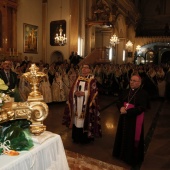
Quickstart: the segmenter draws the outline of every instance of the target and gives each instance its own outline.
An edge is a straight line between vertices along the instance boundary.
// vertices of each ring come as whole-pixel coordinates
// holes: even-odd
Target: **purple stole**
[[[135,137],[135,146],[138,145],[139,141],[140,141],[140,137],[142,129],[142,125],[144,120],[144,112],[142,112],[139,116],[138,114],[136,118],[136,122]],[[129,103],[128,105],[127,102],[124,102],[124,105],[127,109],[134,108],[134,105]]]

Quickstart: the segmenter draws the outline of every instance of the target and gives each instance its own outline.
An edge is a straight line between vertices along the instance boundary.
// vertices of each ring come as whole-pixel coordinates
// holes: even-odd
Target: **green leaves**
[[[30,132],[28,128],[30,124],[30,122],[26,120],[16,120],[7,123],[3,125],[3,127],[1,135],[1,141],[2,143],[8,140],[10,141],[10,149],[18,151],[27,150],[34,146],[32,141]]]

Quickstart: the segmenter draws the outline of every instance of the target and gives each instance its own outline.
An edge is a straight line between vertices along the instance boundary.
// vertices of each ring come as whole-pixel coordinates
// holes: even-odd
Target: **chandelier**
[[[57,33],[54,39],[55,39],[55,43],[61,45],[59,46],[63,45],[62,46],[66,44],[67,43],[67,39],[65,34],[63,34],[63,30],[62,25],[60,25],[59,32],[59,34]]]
[[[139,45],[137,45],[136,50],[139,52],[141,48],[141,46]]]
[[[119,39],[115,34],[111,37],[110,42],[110,44],[114,46],[119,43]]]
[[[61,46],[63,46],[67,43],[67,39],[65,34],[63,34],[63,30],[62,25],[60,22],[59,33],[57,33],[54,39],[56,45],[57,44]],[[60,13],[62,19],[62,0],[61,1],[60,9],[61,15]]]
[[[132,51],[133,43],[129,40],[126,44],[126,48],[128,51]]]

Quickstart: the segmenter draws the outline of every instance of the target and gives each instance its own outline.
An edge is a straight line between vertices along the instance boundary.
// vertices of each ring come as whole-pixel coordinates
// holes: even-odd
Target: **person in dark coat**
[[[144,91],[141,87],[141,85],[142,81],[140,76],[138,75],[133,75],[130,80],[130,88],[122,92],[119,97],[119,101],[117,104],[120,114],[117,130],[114,145],[113,151],[112,155],[118,159],[122,160],[126,163],[132,166],[136,166],[141,164],[144,159],[144,113],[145,111],[148,107],[149,101],[149,97],[146,91]]]
[[[4,61],[2,64],[2,70],[0,72],[0,77],[5,83],[8,87],[9,90],[15,89],[16,86],[18,81],[17,76],[17,74],[11,70],[12,66],[12,65],[11,61]]]
[[[21,96],[20,98],[19,92],[17,87],[18,83],[18,78],[16,73],[11,70],[12,66],[12,65],[11,61],[6,60],[6,62],[5,60],[2,64],[2,70],[0,72],[0,77],[8,87],[8,92],[10,92],[9,96],[10,95],[12,97],[14,97],[14,101],[18,102],[21,101]]]
[[[74,55],[74,51],[72,51],[70,57],[69,55],[70,64],[74,63],[73,62]]]
[[[150,68],[148,72],[147,72],[145,77],[144,78],[143,89],[145,89],[149,95],[151,99],[157,99],[159,95],[158,88],[158,84],[156,76],[156,72],[154,68]]]
[[[79,64],[77,63],[79,63],[81,58],[80,57],[77,53],[76,51],[74,54],[74,56],[72,56],[71,63],[75,66]]]

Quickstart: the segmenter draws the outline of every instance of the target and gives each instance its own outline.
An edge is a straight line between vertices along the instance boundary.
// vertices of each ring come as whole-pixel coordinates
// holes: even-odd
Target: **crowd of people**
[[[66,102],[66,106],[64,111],[62,124],[72,129],[72,140],[76,143],[88,143],[94,140],[95,137],[102,137],[102,130],[100,122],[100,114],[98,100],[98,94],[119,96],[117,106],[120,113],[119,121],[112,154],[116,158],[120,159],[133,166],[142,162],[144,158],[144,133],[143,129],[144,123],[144,113],[148,107],[150,99],[164,98],[165,99],[170,100],[170,66],[167,64],[154,65],[156,64],[136,65],[131,63],[125,64],[101,64],[89,65],[87,64],[79,65],[72,63],[70,57],[70,63],[66,60],[62,63],[56,63],[48,64],[41,61],[36,64],[40,72],[44,72],[46,76],[42,80],[39,85],[39,89],[44,97],[44,102],[48,103],[55,102]],[[22,75],[26,72],[28,72],[32,63],[26,56],[22,62],[13,62],[8,60],[1,62],[0,73],[0,79],[7,85],[9,90],[14,90],[15,94],[14,97],[15,101],[26,101],[31,89],[30,85]]]
[[[170,85],[169,84],[170,80],[169,79],[170,69],[169,65],[156,65],[152,64],[142,65],[136,65],[128,63],[129,64],[96,64],[91,66],[91,72],[94,76],[97,81],[97,86],[100,94],[109,94],[117,96],[122,89],[127,89],[129,86],[129,80],[132,75],[137,74],[142,78],[142,86],[149,94],[151,98],[155,98],[160,97],[169,99],[170,95],[168,91]],[[39,67],[39,71],[46,73],[46,77],[41,81],[39,88],[43,95],[45,103],[58,102],[63,102],[68,100],[68,95],[71,88],[74,82],[81,72],[81,66],[72,64],[66,60],[62,63],[51,63],[53,64],[44,63],[41,61],[35,64]],[[10,81],[9,88],[11,89],[18,88],[22,101],[26,100],[28,95],[30,91],[30,86],[28,82],[22,78],[22,74],[28,71],[33,61],[28,61],[27,55],[22,62],[17,62],[5,61],[1,63],[0,73],[0,77],[8,84],[8,77],[6,73],[10,72]]]

